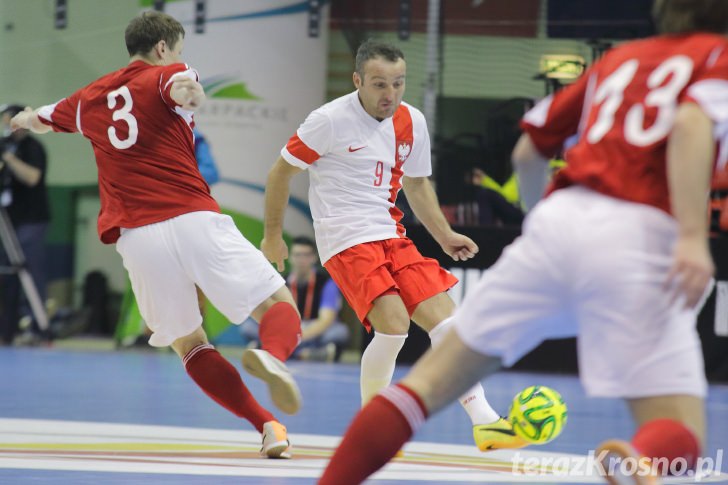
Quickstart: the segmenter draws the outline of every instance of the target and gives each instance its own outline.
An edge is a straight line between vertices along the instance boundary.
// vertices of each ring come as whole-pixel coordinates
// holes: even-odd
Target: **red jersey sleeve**
[[[160,95],[165,103],[170,109],[174,109],[179,106],[171,97],[170,94],[173,82],[182,77],[187,77],[195,81],[199,81],[199,76],[196,70],[186,64],[178,63],[166,67],[161,73],[159,81],[159,89]]]
[[[80,124],[80,113],[81,93],[81,89],[70,96],[50,105],[42,106],[38,111],[38,115],[41,122],[51,127],[53,131],[71,133],[78,132],[82,132]]]
[[[554,94],[547,97],[538,103],[526,113],[520,123],[521,127],[530,137],[539,153],[548,159],[557,155],[561,150],[565,141],[577,132],[581,120],[585,97],[594,72],[590,70],[581,76],[577,81]]]

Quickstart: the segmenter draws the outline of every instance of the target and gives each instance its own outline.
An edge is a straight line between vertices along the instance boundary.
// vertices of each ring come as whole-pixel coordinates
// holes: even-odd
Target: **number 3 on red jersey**
[[[109,140],[114,147],[121,150],[128,149],[136,143],[138,135],[138,128],[137,119],[132,115],[131,110],[133,106],[133,100],[128,87],[124,86],[108,93],[107,98],[108,108],[113,110],[112,121],[124,121],[128,126],[128,136],[124,139],[119,139],[115,126],[109,126],[107,131]],[[123,105],[119,108],[114,110],[117,105],[117,100],[120,96],[123,101]]]
[[[642,102],[633,104],[628,110],[624,119],[624,139],[631,144],[637,146],[646,146],[656,142],[667,136],[671,128],[677,104],[678,97],[690,80],[693,70],[693,61],[687,56],[677,55],[667,59],[652,71],[647,78],[647,87],[649,91]],[[591,105],[601,105],[595,121],[587,133],[586,138],[589,143],[596,144],[612,129],[615,121],[615,115],[622,104],[625,90],[632,81],[639,67],[639,61],[634,58],[623,63],[598,86]],[[657,108],[657,113],[651,126],[644,128],[645,106]]]

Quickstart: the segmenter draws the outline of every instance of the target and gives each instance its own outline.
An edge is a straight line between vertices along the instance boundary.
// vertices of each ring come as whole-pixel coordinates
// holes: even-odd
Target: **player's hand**
[[[185,109],[194,110],[200,107],[205,98],[204,90],[200,83],[188,77],[182,76],[175,79],[170,90],[170,96]]]
[[[444,252],[450,256],[455,261],[464,261],[473,258],[478,253],[479,249],[477,245],[473,240],[466,236],[455,232],[452,232],[439,242]]]
[[[666,287],[674,291],[674,297],[685,296],[685,308],[693,308],[699,303],[715,272],[715,268],[709,248],[707,238],[691,236],[679,236],[673,254],[673,264],[666,283]]]
[[[10,124],[11,131],[15,131],[19,129],[31,129],[31,120],[34,113],[33,109],[27,106],[22,112],[18,113],[11,119]]]
[[[288,258],[288,249],[284,240],[280,237],[276,238],[264,238],[261,242],[261,250],[265,256],[270,262],[275,264],[279,272],[283,272],[285,269],[284,261]]]

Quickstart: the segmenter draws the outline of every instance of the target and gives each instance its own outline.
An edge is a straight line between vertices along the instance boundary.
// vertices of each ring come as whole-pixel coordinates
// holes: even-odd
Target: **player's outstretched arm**
[[[528,134],[524,133],[519,139],[512,153],[512,162],[518,178],[520,196],[522,204],[524,210],[529,211],[542,198],[547,184],[547,159],[539,153]]]
[[[698,304],[715,271],[708,244],[707,204],[714,156],[713,123],[698,105],[693,103],[684,103],[679,106],[667,146],[667,165],[672,211],[678,223],[678,238],[673,255],[673,264],[668,281],[669,286],[674,286],[686,296],[686,307],[693,307]]]
[[[408,201],[415,214],[446,253],[456,261],[463,261],[471,258],[477,253],[479,249],[475,242],[466,236],[453,231],[442,212],[435,192],[432,185],[427,177],[411,177],[403,176],[403,188]]]
[[[26,107],[25,110],[17,114],[11,119],[10,126],[13,131],[20,129],[28,129],[35,133],[41,134],[46,133],[53,129],[49,126],[41,121],[38,115],[38,110],[34,110],[30,107]]]
[[[283,239],[283,224],[285,211],[289,198],[289,188],[291,178],[303,170],[290,164],[280,156],[269,172],[266,185],[264,215],[264,237],[261,243],[261,250],[268,260],[277,265],[278,272],[285,270],[284,261],[288,256],[288,249]]]
[[[206,98],[204,91],[200,83],[186,76],[179,76],[173,81],[170,93],[170,97],[185,110],[194,111],[200,107]]]

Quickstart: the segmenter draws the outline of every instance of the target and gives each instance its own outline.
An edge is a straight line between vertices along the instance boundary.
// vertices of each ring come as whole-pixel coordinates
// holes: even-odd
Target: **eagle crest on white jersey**
[[[408,157],[411,151],[411,146],[408,142],[403,142],[398,145],[398,157],[400,162],[404,162]]]

